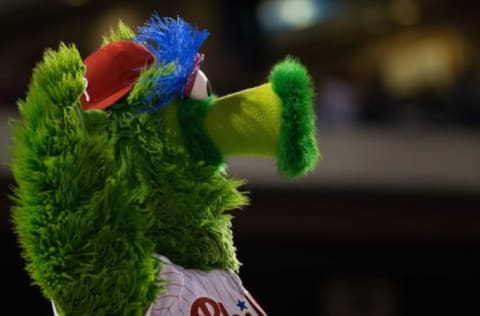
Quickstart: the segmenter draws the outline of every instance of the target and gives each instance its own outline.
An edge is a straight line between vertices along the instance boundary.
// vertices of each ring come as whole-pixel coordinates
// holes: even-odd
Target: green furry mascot
[[[313,93],[311,80],[305,68],[294,59],[289,58],[274,67],[266,84],[219,98],[210,94],[208,80],[200,69],[204,56],[197,51],[209,34],[190,25],[181,19],[161,18],[155,15],[135,34],[123,24],[104,39],[103,46],[83,60],[75,47],[62,44],[57,50],[47,50],[43,61],[36,66],[26,98],[18,103],[22,119],[15,124],[12,167],[15,178],[13,220],[30,276],[52,303],[55,314],[69,316],[135,315],[250,316],[265,314],[241,283],[236,273],[240,265],[236,257],[231,228],[231,216],[227,211],[245,206],[248,200],[237,188],[244,182],[226,177],[224,155],[251,155],[276,157],[279,173],[288,176],[302,176],[312,170],[318,158],[312,104]]]

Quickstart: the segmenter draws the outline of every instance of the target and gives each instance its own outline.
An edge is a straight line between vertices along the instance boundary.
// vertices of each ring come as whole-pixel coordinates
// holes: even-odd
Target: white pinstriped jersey
[[[172,263],[166,258],[162,256],[156,256],[165,263],[159,275],[160,279],[164,280],[166,291],[160,294],[147,312],[146,316],[258,316],[266,316],[266,314],[250,294],[243,286],[241,281],[237,274],[230,270],[214,270],[209,272],[193,269],[186,269]],[[54,315],[58,316],[55,306],[52,301]]]
[[[148,311],[146,316],[174,316],[178,315],[195,316],[264,316],[266,315],[253,298],[243,286],[241,281],[237,274],[230,270],[215,270],[207,272],[202,270],[186,269],[172,263],[166,258],[159,256],[159,259],[165,263],[159,275],[161,279],[166,281],[166,292],[159,295]]]

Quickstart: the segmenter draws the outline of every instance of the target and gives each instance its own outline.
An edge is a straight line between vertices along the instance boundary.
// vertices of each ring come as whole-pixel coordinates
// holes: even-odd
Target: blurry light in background
[[[279,16],[286,24],[290,25],[294,28],[303,28],[312,25],[315,21],[318,14],[318,8],[312,0],[284,0],[280,2],[279,9]]]
[[[327,17],[331,13],[326,4],[325,1],[315,0],[265,0],[260,3],[257,10],[257,17],[262,28],[266,31],[272,33],[280,32],[286,30],[296,30],[306,28]]]
[[[379,49],[379,60],[380,71],[386,87],[391,94],[398,96],[405,96],[414,95],[425,89],[434,89],[438,91],[446,88],[451,84],[467,65],[469,57],[469,51],[468,46],[464,38],[458,33],[451,31],[437,32],[429,34],[405,35],[397,37],[391,40],[383,49]]]
[[[389,7],[389,12],[392,20],[397,23],[401,25],[412,25],[416,24],[420,21],[421,15],[420,8],[418,4],[415,0],[391,0]]]

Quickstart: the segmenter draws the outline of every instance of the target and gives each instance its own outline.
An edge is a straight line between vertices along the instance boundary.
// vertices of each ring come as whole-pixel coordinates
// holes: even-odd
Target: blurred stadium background
[[[236,158],[230,160],[231,174],[249,180],[245,188],[251,192],[251,206],[237,213],[234,223],[239,256],[244,263],[241,274],[245,284],[270,315],[388,316],[452,314],[450,315],[479,314],[478,300],[480,227],[480,23],[478,17],[480,3],[466,0],[264,0],[225,1],[213,0],[179,1],[139,0],[0,0],[0,160],[7,164],[9,138],[8,119],[18,117],[15,102],[25,94],[33,66],[40,60],[44,49],[58,46],[59,42],[75,43],[84,57],[100,45],[102,35],[121,20],[133,27],[139,26],[155,11],[164,16],[180,16],[212,33],[202,50],[206,55],[204,69],[213,84],[214,93],[221,95],[259,84],[265,80],[272,65],[287,55],[297,56],[309,69],[316,85],[315,109],[318,115],[319,144],[324,157],[313,175],[295,182],[275,176],[275,164],[268,160]],[[14,179],[4,163],[0,169],[1,198],[0,227],[1,264],[0,283],[5,291],[0,308],[1,315],[52,315],[49,304],[31,284],[25,272],[10,220],[8,195]]]

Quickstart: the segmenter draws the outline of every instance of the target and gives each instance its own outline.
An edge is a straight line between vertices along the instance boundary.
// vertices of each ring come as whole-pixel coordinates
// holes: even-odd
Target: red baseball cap
[[[108,44],[89,55],[84,61],[86,68],[85,82],[86,88],[80,99],[84,110],[95,109],[105,109],[110,106],[123,97],[130,91],[136,82],[142,70],[154,63],[155,58],[151,52],[142,44],[131,41],[124,40]]]

